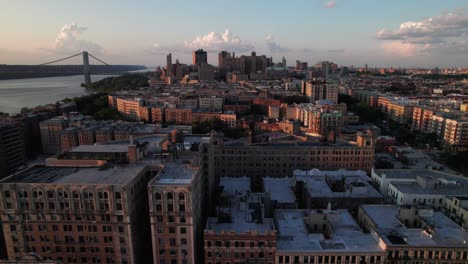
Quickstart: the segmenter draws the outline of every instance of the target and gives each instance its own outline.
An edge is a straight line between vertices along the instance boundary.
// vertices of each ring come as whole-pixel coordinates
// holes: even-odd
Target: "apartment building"
[[[62,117],[56,117],[51,119],[43,121],[39,123],[43,153],[50,154],[55,154],[61,152],[61,133],[68,125],[68,120]]]
[[[182,162],[171,161],[163,164],[154,179],[150,181],[147,189],[150,204],[149,213],[151,228],[153,263],[158,264],[183,263],[199,263],[202,258],[203,246],[202,230],[203,230],[202,214],[203,190],[204,186],[202,174],[202,169],[193,164],[185,164]]]
[[[252,186],[256,191],[261,189],[263,176],[267,175],[271,177],[282,177],[291,175],[294,169],[309,170],[314,168],[323,169],[337,169],[344,168],[352,170],[362,170],[370,172],[374,162],[374,140],[373,135],[369,134],[358,133],[357,138],[357,142],[352,143],[346,142],[340,142],[332,144],[316,141],[304,140],[289,134],[286,138],[260,143],[248,144],[242,141],[224,142],[220,142],[213,147],[214,155],[214,167],[215,175],[229,176],[236,177],[240,175],[249,175],[252,179]]]
[[[138,98],[117,98],[116,100],[117,106],[117,110],[121,113],[126,117],[136,121],[142,120],[140,118],[141,114],[140,113],[140,109],[143,105],[143,103],[142,99]]]
[[[378,204],[383,202],[383,197],[378,191],[374,189],[370,183],[371,181],[364,171],[360,170],[350,171],[342,169],[331,171],[313,169],[308,171],[296,170],[293,171],[293,179],[295,186],[296,194],[301,202],[301,208],[306,208],[323,209],[327,207],[345,209],[355,209],[361,204]]]
[[[307,81],[303,81],[301,89],[301,93],[306,96],[309,97],[310,101],[325,100],[330,100],[336,104],[338,101],[338,85],[334,83],[328,83],[327,81],[320,79],[315,79]]]
[[[445,127],[443,136],[443,140],[453,148],[460,151],[468,150],[468,119],[464,120],[446,119],[445,123]]]
[[[26,148],[24,140],[24,129],[23,125],[19,122],[11,120],[0,120],[0,179],[5,177],[11,174],[21,167],[26,165],[27,161],[26,154]]]
[[[193,120],[192,117],[192,109],[190,108],[167,108],[166,107],[164,117],[165,115],[165,122],[168,123],[178,124],[187,125],[191,124]]]
[[[204,245],[205,263],[222,263],[222,264],[243,262],[262,263],[273,263],[275,258],[276,242],[276,231],[273,219],[265,217],[265,206],[262,201],[265,195],[264,193],[252,193],[250,186],[250,179],[246,177],[233,178],[223,177],[220,182],[222,192],[217,200],[216,211],[216,217],[208,218],[204,234]]]
[[[434,111],[433,110],[422,107],[414,107],[413,112],[412,122],[411,125],[411,129],[416,131],[420,131],[424,133],[429,133],[430,123],[431,120],[433,115],[434,115]]]
[[[213,96],[211,97],[202,97],[198,98],[198,108],[205,111],[212,111],[214,112],[223,110],[223,98],[219,97],[215,97]]]
[[[121,166],[117,169],[109,167],[83,167],[79,160],[76,164],[68,160],[68,167],[36,165],[0,181],[0,214],[9,261],[19,260],[26,254],[34,253],[42,258],[64,263],[146,263],[151,257],[148,244],[144,242],[150,240],[147,219],[148,214],[146,188],[152,174],[150,169],[142,165],[132,164]]]
[[[362,230],[347,210],[311,210],[294,209],[290,210],[276,210],[275,215],[275,222],[277,226],[277,246],[275,263],[282,264],[307,263],[320,263],[324,264],[345,263],[385,263],[386,252],[373,237],[371,234],[363,232]]]
[[[460,227],[441,212],[437,212],[430,208],[424,207],[387,205],[361,205],[358,214],[358,221],[364,230],[371,233],[386,252],[386,263],[392,264],[409,263],[466,263],[468,260],[468,246],[466,242],[468,238],[468,232]]]
[[[429,206],[436,209],[442,209],[444,206],[445,196],[451,196],[468,197],[468,180],[460,176],[440,171],[430,170],[393,169],[386,170],[372,170],[370,177],[378,187],[380,192],[384,197],[386,201],[398,205],[418,205]]]

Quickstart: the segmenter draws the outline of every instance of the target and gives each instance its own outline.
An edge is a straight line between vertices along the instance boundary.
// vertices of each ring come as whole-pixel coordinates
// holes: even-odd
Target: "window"
[[[186,234],[187,232],[186,228],[185,227],[181,227],[180,229],[180,233],[182,234]]]

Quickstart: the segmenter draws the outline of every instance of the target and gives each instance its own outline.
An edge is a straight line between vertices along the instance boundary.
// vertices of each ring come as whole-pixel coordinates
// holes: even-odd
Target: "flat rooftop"
[[[250,178],[248,177],[221,177],[220,179],[220,183],[219,185],[223,187],[223,193],[227,194],[228,195],[234,195],[237,193],[246,193],[251,191]]]
[[[69,152],[76,153],[107,153],[118,152],[116,153],[128,152],[128,145],[123,145],[125,144],[119,145],[114,144],[110,145],[80,145],[76,147],[69,151]]]
[[[277,252],[378,252],[383,254],[384,252],[372,236],[363,232],[347,210],[313,210],[291,209],[289,210],[276,210],[275,215],[278,225],[277,248]],[[326,215],[326,221],[331,227],[333,234],[327,235],[321,232],[309,232],[306,222],[310,215],[314,218],[316,216],[321,219]]]
[[[468,239],[468,232],[459,226],[441,212],[432,212],[428,214],[420,214],[417,216],[423,223],[426,228],[416,227],[406,227],[398,218],[398,213],[401,207],[394,205],[360,205],[363,210],[376,225],[375,230],[381,239],[388,245],[416,247],[421,247],[425,246],[432,247],[468,247],[467,243]]]
[[[292,178],[275,178],[267,177],[263,179],[264,191],[270,193],[271,200],[275,200],[279,203],[295,203],[296,198],[291,188],[292,186]]]
[[[370,179],[364,171],[350,171],[342,169],[334,171],[321,171],[317,169],[315,169],[308,171],[294,170],[293,173],[295,180],[304,182],[310,196],[318,198],[326,197],[331,198],[341,198],[345,197],[354,198],[369,197],[378,198],[382,198],[382,195],[369,184]]]
[[[92,184],[115,185],[125,185],[142,171],[145,169],[145,166],[140,164],[127,164],[122,166],[110,167],[85,168],[77,167],[47,167],[43,165],[36,165],[28,168],[0,181],[0,184],[4,183],[29,184],[37,183],[48,184]]]
[[[447,180],[456,181],[466,181],[468,185],[468,179],[457,175],[445,172],[435,170],[421,169],[375,169],[374,172],[381,177],[384,173],[387,179],[416,179],[417,176],[425,177],[438,178],[443,178]]]
[[[156,177],[152,179],[149,183],[149,185],[185,185],[190,184],[197,174],[199,170],[199,167],[194,167],[188,164],[181,162],[176,162],[172,161],[170,162],[160,163],[161,168],[158,173]]]

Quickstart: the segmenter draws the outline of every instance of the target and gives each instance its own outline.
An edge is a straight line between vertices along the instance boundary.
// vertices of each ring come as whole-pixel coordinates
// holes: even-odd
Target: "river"
[[[0,80],[0,112],[4,112],[12,114],[19,113],[22,107],[34,107],[39,105],[43,105],[56,102],[66,98],[71,98],[83,95],[88,93],[86,89],[80,86],[83,81],[83,75],[79,75],[75,76],[54,77],[6,80]],[[98,81],[105,78],[114,76],[116,75],[92,75],[92,81]]]

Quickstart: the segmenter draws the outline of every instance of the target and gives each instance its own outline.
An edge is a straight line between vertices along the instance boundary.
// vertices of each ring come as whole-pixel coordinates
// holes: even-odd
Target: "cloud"
[[[205,35],[199,36],[192,40],[184,42],[185,47],[193,50],[201,48],[210,51],[220,51],[224,50],[231,51],[245,52],[254,50],[254,46],[250,42],[242,40],[237,36],[233,36],[229,29],[225,29],[224,33],[220,34],[215,32],[211,32]]]
[[[59,53],[67,54],[76,53],[83,51],[87,51],[93,54],[99,55],[104,53],[104,49],[98,44],[93,42],[82,39],[81,37],[88,28],[80,26],[74,23],[63,25],[55,41],[54,47],[51,51]]]
[[[443,12],[439,15],[418,21],[410,21],[401,23],[399,28],[396,30],[381,29],[376,34],[377,39],[387,42],[382,45],[385,51],[390,47],[396,48],[397,42],[403,50],[402,54],[408,54],[410,49],[411,51],[420,50],[424,50],[437,53],[446,52],[452,53],[457,52],[467,53],[468,23],[468,14],[465,9],[459,9],[452,12]]]
[[[287,47],[283,47],[279,45],[280,44],[276,42],[273,35],[272,34],[268,34],[265,40],[268,50],[272,53],[286,52],[290,51]]]
[[[324,6],[325,6],[325,7],[330,9],[335,7],[336,6],[336,2],[333,0],[331,1],[326,2]]]
[[[384,51],[387,55],[403,57],[411,57],[420,54],[425,50],[427,49],[427,45],[426,47],[422,47],[416,44],[409,43],[405,43],[400,41],[387,41],[389,42],[382,43],[381,48],[382,47]]]

